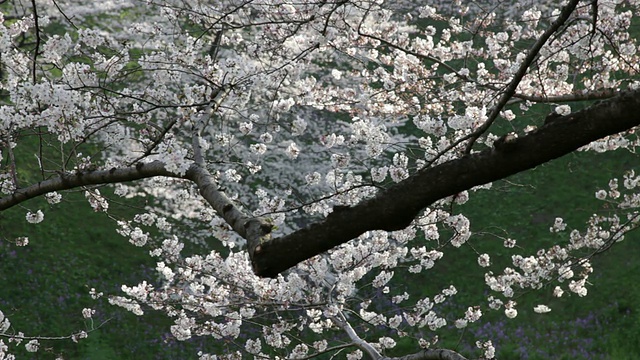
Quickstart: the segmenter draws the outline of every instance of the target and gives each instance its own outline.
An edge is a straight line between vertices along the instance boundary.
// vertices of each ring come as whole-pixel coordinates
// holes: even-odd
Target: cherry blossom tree
[[[179,341],[198,336],[226,341],[219,354],[199,354],[200,358],[306,358],[342,352],[349,359],[383,359],[401,337],[415,339],[415,350],[401,359],[461,359],[478,355],[437,348],[437,333],[448,324],[437,305],[456,295],[455,282],[427,298],[399,291],[402,273],[427,273],[449,251],[472,240],[469,219],[453,205],[463,204],[478,191],[491,191],[491,183],[575,151],[633,151],[638,144],[640,92],[637,34],[630,32],[631,18],[639,12],[640,1],[541,1],[534,4],[460,1],[425,4],[421,2],[248,0],[78,1],[15,0],[1,3],[0,32],[1,73],[0,92],[0,210],[25,211],[26,220],[36,227],[50,209],[28,208],[29,199],[44,196],[51,205],[64,201],[65,191],[81,189],[94,212],[109,212],[110,198],[149,197],[148,207],[130,219],[114,222],[114,232],[155,256],[162,283],[125,286],[108,300],[141,316],[146,309],[160,310],[175,321],[170,331]],[[492,254],[479,254],[478,261],[491,295],[456,315],[455,326],[462,329],[489,311],[502,311],[509,318],[518,316],[513,294],[552,285],[554,297],[569,292],[585,296],[591,256],[612,246],[638,225],[639,177],[630,169],[594,195],[615,205],[617,214],[591,217],[584,230],[567,233],[566,241],[532,254],[513,254],[513,266],[488,272]],[[0,312],[0,356],[23,341],[29,351],[38,351],[38,341],[12,329],[9,320]],[[495,356],[491,339],[478,339],[479,354],[486,359]],[[199,254],[183,255],[185,243],[203,246]],[[566,222],[558,217],[550,231],[566,233]],[[20,175],[27,167],[39,169],[38,179]],[[27,156],[18,156],[29,143],[39,150]],[[27,246],[29,233],[12,241]],[[550,310],[543,303],[533,310],[543,313]],[[507,239],[504,247],[513,248],[516,240]],[[77,340],[88,335],[82,332],[70,336]]]

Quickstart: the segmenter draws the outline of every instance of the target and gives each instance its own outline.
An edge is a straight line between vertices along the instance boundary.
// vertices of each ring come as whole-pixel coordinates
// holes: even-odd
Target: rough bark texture
[[[586,109],[557,119],[528,134],[504,143],[500,146],[428,168],[381,192],[375,197],[352,207],[332,213],[324,220],[288,235],[265,242],[256,247],[249,246],[254,272],[260,276],[273,277],[300,262],[346,242],[370,230],[398,230],[407,227],[421,210],[438,200],[482,184],[501,179],[544,163],[569,153],[598,139],[630,129],[640,124],[640,91],[623,92],[611,99],[597,104]]]
[[[189,169],[185,175],[186,178],[194,182],[197,186],[201,195],[232,228],[236,232],[248,241],[249,247],[253,249],[259,244],[267,240],[272,229],[272,225],[268,223],[265,219],[251,216],[245,213],[239,208],[227,197],[225,193],[219,190],[210,173],[201,166],[194,164]]]

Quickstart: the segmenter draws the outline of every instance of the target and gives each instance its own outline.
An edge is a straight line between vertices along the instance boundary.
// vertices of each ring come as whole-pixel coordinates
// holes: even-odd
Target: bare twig
[[[34,85],[37,80],[37,58],[38,58],[41,39],[40,36],[40,30],[38,17],[37,8],[35,0],[32,0],[33,13],[35,26],[35,32],[36,40],[33,58],[32,71],[32,78]]]
[[[57,9],[67,21],[74,29],[78,30],[77,26],[73,23],[71,19],[64,13],[58,4],[55,0],[53,0],[53,3],[54,5]]]

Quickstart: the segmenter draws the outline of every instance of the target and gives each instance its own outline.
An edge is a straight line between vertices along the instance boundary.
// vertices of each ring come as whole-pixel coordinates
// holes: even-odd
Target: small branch
[[[348,343],[346,344],[338,345],[331,347],[326,348],[324,351],[320,351],[318,352],[305,357],[300,358],[296,358],[296,359],[301,360],[307,360],[315,358],[329,353],[333,353],[334,351],[343,349],[354,346],[354,344],[352,343]]]
[[[591,1],[592,11],[592,33],[596,33],[597,28],[598,8],[598,0],[593,0]]]
[[[177,122],[176,118],[166,125],[158,136],[153,140],[150,146],[148,146],[144,153],[132,161],[131,164],[137,163],[139,161],[150,155],[157,146],[161,143],[165,136],[173,127]]]
[[[34,85],[37,81],[37,60],[39,53],[40,44],[41,40],[40,35],[40,31],[38,18],[37,7],[35,1],[36,0],[32,0],[33,13],[35,25],[35,32],[36,40],[34,53],[33,57],[32,72],[32,78]]]
[[[213,42],[210,48],[208,53],[213,61],[215,61],[219,52],[221,44],[221,39],[226,28],[225,24],[223,23],[221,29],[217,31]]]
[[[83,333],[83,332],[78,332],[65,336],[33,336],[15,335],[4,333],[0,333],[0,337],[11,339],[21,340],[57,340],[76,339],[80,339]],[[112,319],[111,318],[102,322],[101,324],[94,328],[86,331],[84,331],[85,334],[88,334],[97,330],[104,326],[108,322]]]
[[[199,117],[198,124],[194,124],[194,133],[199,137],[201,132],[205,125],[207,119],[211,116],[211,112],[214,110],[214,106],[217,106],[216,99],[223,90],[223,88],[219,87],[214,90],[211,95],[211,98],[208,102],[203,114]],[[164,127],[147,148],[144,153],[132,161],[130,164],[136,163],[151,154],[164,139],[168,132],[176,125],[178,121],[177,119],[173,119]],[[202,166],[204,162],[199,163],[197,157],[195,162]],[[195,144],[194,146],[194,152],[196,151]]]
[[[376,360],[381,359],[382,355],[370,344],[364,340],[360,337],[358,335],[348,321],[341,311],[338,315],[329,317],[336,325],[346,332],[349,337],[352,341],[354,346],[359,348],[368,354],[371,359]]]
[[[615,96],[617,90],[611,89],[603,89],[603,90],[588,92],[577,92],[564,95],[551,96],[541,95],[529,95],[515,92],[512,97],[521,100],[544,103],[567,102],[593,100],[600,100],[609,98]],[[389,47],[407,53],[425,61],[430,61],[436,63],[441,67],[454,74],[458,78],[463,81],[470,82],[487,89],[498,92],[502,91],[500,87],[487,83],[481,82],[467,75],[462,74],[450,65],[443,61],[431,56],[423,54],[413,50],[399,46],[382,38],[372,35],[364,33],[359,29],[359,35],[375,40]]]
[[[58,4],[55,0],[53,0],[53,3],[57,9],[67,21],[74,29],[78,30],[77,26],[73,23],[69,17],[64,13]]]

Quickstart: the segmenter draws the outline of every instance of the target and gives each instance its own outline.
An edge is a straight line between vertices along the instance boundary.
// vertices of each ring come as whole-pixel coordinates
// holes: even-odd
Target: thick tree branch
[[[476,186],[500,179],[531,168],[571,152],[600,138],[630,129],[640,124],[640,118],[636,115],[640,107],[640,90],[624,93],[586,109],[560,118],[520,138],[515,138],[495,148],[472,154],[421,171],[380,193],[375,197],[350,208],[342,209],[331,214],[324,220],[277,239],[270,239],[271,225],[263,218],[255,218],[243,212],[220,191],[208,171],[194,163],[184,175],[168,172],[160,161],[123,168],[115,168],[108,170],[68,172],[25,188],[17,189],[13,194],[0,198],[0,211],[4,210],[32,198],[51,192],[91,185],[132,181],[157,176],[163,176],[188,179],[196,183],[202,195],[236,232],[248,240],[248,248],[254,270],[260,276],[274,276],[298,263],[357,237],[367,231],[377,229],[391,231],[401,229],[409,225],[421,210],[438,200]]]
[[[285,236],[248,248],[254,269],[257,275],[272,277],[298,263],[357,237],[367,231],[377,229],[390,231],[402,229],[409,225],[421,210],[438,200],[470,188],[507,177],[567,154],[600,138],[630,129],[640,124],[640,116],[636,115],[640,108],[640,90],[624,93],[581,111],[562,117],[522,137],[513,139],[502,146],[465,156],[421,171],[380,193],[376,197],[349,208],[332,213],[324,220]]]

